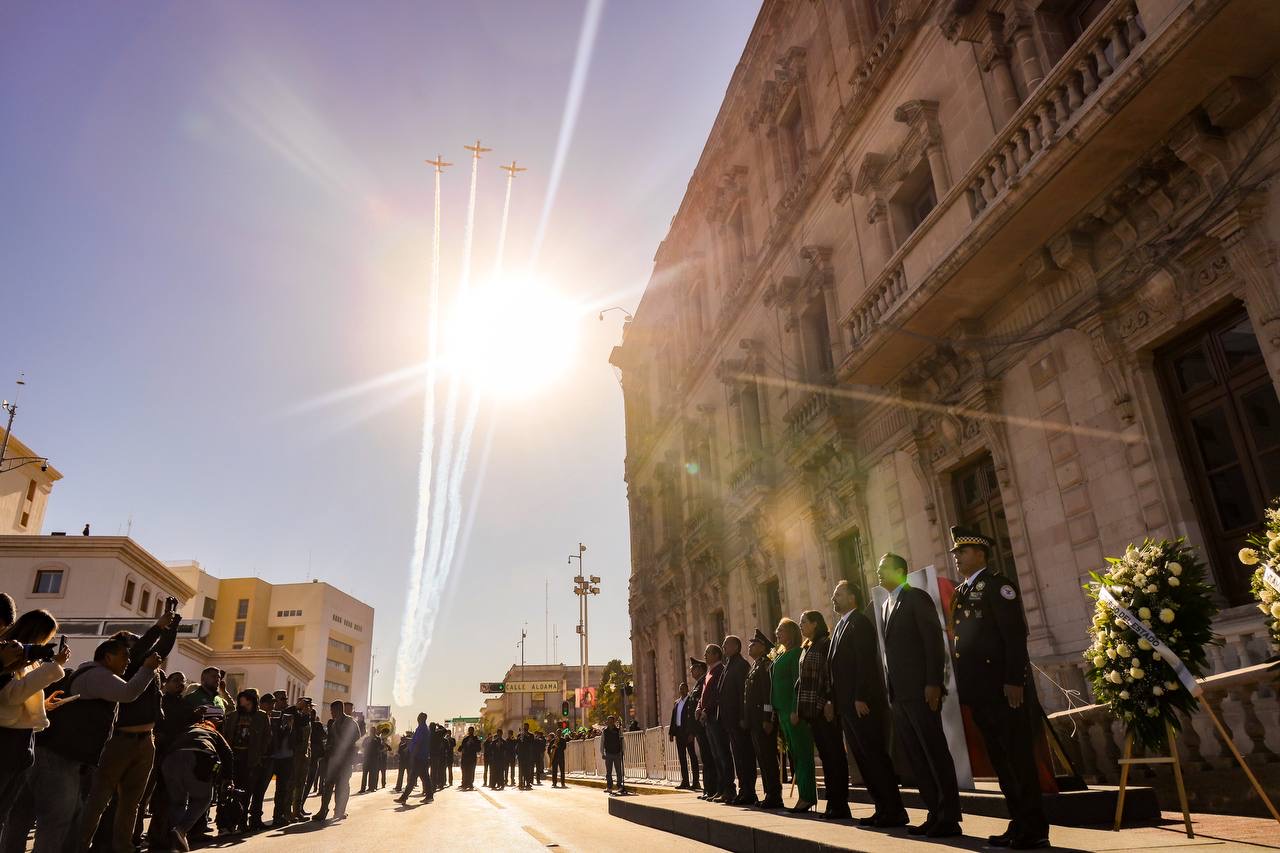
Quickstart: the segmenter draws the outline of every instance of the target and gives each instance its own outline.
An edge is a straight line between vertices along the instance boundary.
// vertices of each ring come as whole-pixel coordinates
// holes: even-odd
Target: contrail
[[[549,178],[549,183],[531,253],[530,268],[535,266],[543,242],[576,123],[592,54],[604,7],[604,0],[588,0],[581,29],[554,158]]]
[[[495,259],[494,272],[495,279],[502,274],[503,262],[512,190],[513,183],[517,173],[527,169],[518,167],[514,159],[511,164],[499,167],[508,173],[506,190]]]
[[[419,468],[419,500],[405,608],[404,624],[411,629],[420,623],[419,613],[431,501],[434,442],[437,359],[439,347],[439,316],[441,229],[441,174],[446,164],[439,155],[434,162],[434,204],[431,275],[428,293],[428,322],[427,327],[428,355],[424,385],[423,434]],[[420,643],[402,641],[398,650],[394,694],[398,703],[406,705],[411,702],[422,654],[426,651]],[[417,631],[405,632],[405,638],[416,637]]]

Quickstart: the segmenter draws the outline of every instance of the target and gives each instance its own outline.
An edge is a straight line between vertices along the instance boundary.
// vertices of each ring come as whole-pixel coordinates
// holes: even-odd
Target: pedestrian
[[[1043,807],[1034,749],[1035,732],[1040,724],[1039,708],[1028,664],[1027,627],[1016,583],[988,565],[994,541],[979,532],[959,527],[952,527],[952,553],[963,580],[952,599],[950,618],[954,631],[954,669],[959,702],[966,707],[979,730],[1012,818],[1005,832],[987,839],[994,846],[1033,850],[1049,846],[1049,825]]]
[[[371,732],[365,737],[362,761],[361,787],[357,793],[362,794],[375,790],[377,778],[377,760],[379,745],[376,733]]]
[[[162,694],[160,676],[152,670],[147,688],[136,700],[120,704],[112,736],[104,748],[81,819],[80,839],[83,849],[89,846],[109,803],[115,800],[111,834],[112,849],[118,853],[132,853],[135,846],[133,838],[139,804],[145,792],[155,761],[154,729],[162,713]],[[123,678],[132,678],[152,651],[162,658],[169,654],[175,642],[180,618],[176,611],[177,600],[169,597],[162,616],[140,637],[128,631],[118,632],[115,637],[124,641],[129,650],[130,661]]]
[[[928,810],[928,817],[923,823],[908,828],[908,834],[933,838],[955,837],[962,834],[959,795],[954,765],[942,726],[941,713],[944,691],[945,642],[935,604],[927,592],[910,586],[907,582],[907,563],[901,556],[889,552],[881,558],[877,570],[881,586],[890,593],[883,609],[884,639],[889,698],[891,702],[895,741],[911,765],[913,777]]]
[[[445,733],[446,759],[445,757],[446,777],[446,787],[452,786],[454,782],[453,775],[453,771],[454,757],[457,753],[458,743],[452,732],[446,729]]]
[[[406,803],[417,781],[421,781],[423,789],[423,802],[433,802],[433,790],[430,778],[431,737],[432,731],[427,721],[429,716],[424,712],[420,712],[417,717],[418,724],[412,737],[409,749],[411,768],[404,791],[396,802],[402,804]]]
[[[880,651],[873,621],[859,611],[856,591],[844,579],[835,586],[831,599],[837,619],[832,634],[828,664],[832,707],[841,728],[848,751],[852,756],[875,807],[873,814],[858,820],[860,826],[884,828],[906,826],[909,819],[902,801],[891,756],[886,744],[890,743],[889,708],[883,676]]]
[[[267,735],[262,757],[255,771],[252,775],[248,810],[249,830],[258,831],[266,828],[263,819],[265,792],[270,783],[274,770],[273,752],[279,715],[275,709],[276,701],[274,694],[269,691],[259,694],[258,710],[265,715],[267,722]]]
[[[794,782],[798,791],[798,800],[788,811],[794,813],[804,813],[813,808],[817,801],[813,737],[809,723],[796,717],[797,699],[796,686],[798,680],[802,638],[799,626],[793,620],[783,617],[774,632],[780,646],[771,666],[771,700],[787,745],[785,754],[791,757]]]
[[[526,722],[522,726],[522,730],[517,739],[519,768],[520,790],[531,790],[533,783],[534,768],[536,761],[537,742],[530,729],[530,724]]]
[[[784,808],[778,762],[777,718],[772,702],[771,660],[768,656],[774,645],[758,627],[748,645],[748,652],[753,662],[745,683],[741,727],[751,739],[754,755],[754,764],[758,766],[765,798],[757,804],[763,810]],[[754,777],[752,795],[754,800]]]
[[[847,759],[840,728],[835,719],[834,709],[826,707],[830,698],[829,665],[830,636],[823,613],[810,609],[802,614],[800,627],[803,639],[796,693],[796,708],[791,717],[793,726],[805,721],[812,730],[814,743],[823,766],[826,806],[820,817],[825,820],[839,820],[852,818],[848,803],[849,777]]]
[[[681,682],[678,686],[678,697],[673,706],[668,729],[668,740],[675,744],[681,771],[681,782],[677,789],[684,790],[697,787],[699,772],[697,755],[693,747],[693,734],[690,728],[697,708],[689,702],[689,690],[686,682]],[[690,785],[689,767],[692,763],[694,785]]]
[[[280,828],[292,822],[291,784],[294,763],[293,748],[293,728],[295,724],[296,716],[293,709],[288,706],[284,691],[275,691],[274,700],[273,725],[271,755],[272,769],[271,773],[275,778],[273,817],[272,828]],[[269,775],[262,784],[264,789],[270,781]]]
[[[325,758],[327,750],[327,733],[328,727],[320,720],[318,715],[313,708],[310,724],[310,753],[307,779],[304,790],[304,799],[319,791],[322,781],[322,764]]]
[[[702,693],[698,707],[698,717],[706,731],[711,753],[714,759],[718,789],[712,790],[709,771],[706,789],[709,795],[705,799],[711,802],[731,802],[737,797],[729,736],[721,719],[721,682],[725,671],[722,648],[716,644],[709,644],[704,651],[707,669],[703,679]]]
[[[491,772],[493,764],[493,737],[491,735],[483,738],[482,754],[483,760],[483,786],[492,788],[493,784],[491,780]]]
[[[504,742],[504,764],[508,770],[508,784],[517,784],[518,755],[518,743],[513,730],[508,730],[506,739]]]
[[[397,765],[397,782],[392,792],[401,793],[403,786],[404,778],[409,769],[408,749],[411,738],[411,733],[404,733],[400,735],[396,751]]]
[[[345,713],[343,701],[335,700],[330,703],[330,720],[326,730],[326,755],[325,774],[320,783],[321,800],[319,808],[312,821],[323,822],[328,818],[330,798],[334,799],[334,821],[346,819],[350,791],[351,766],[359,736],[358,727],[354,719]]]
[[[310,766],[311,722],[315,714],[312,698],[300,696],[293,710],[295,718],[290,733],[291,748],[293,760],[290,777],[290,815],[292,820],[301,821],[311,817],[305,808],[307,776]]]
[[[258,691],[253,688],[247,688],[237,693],[235,710],[225,718],[221,731],[234,756],[232,780],[234,787],[247,795],[246,812],[247,825],[252,828],[255,822],[255,798],[271,742],[271,720],[267,713],[261,709]],[[261,823],[261,799],[257,798],[256,822]]]
[[[542,786],[545,773],[545,762],[547,751],[547,738],[544,732],[540,731],[535,734],[536,742],[534,776],[534,784]]]
[[[565,765],[567,745],[566,739],[560,734],[553,732],[549,740],[547,749],[550,757],[550,770],[552,782],[552,787],[566,788],[565,777]]]
[[[477,758],[482,748],[480,740],[475,734],[474,726],[469,726],[467,732],[458,748],[461,755],[461,783],[460,790],[474,791],[474,784],[475,770]]]
[[[707,732],[699,711],[705,678],[708,668],[705,660],[689,657],[688,676],[692,685],[688,702],[694,708],[690,723],[693,737],[689,744],[690,752],[695,753],[693,747],[696,743],[696,757],[700,760],[703,777],[700,787],[696,770],[692,787],[695,791],[701,787],[702,792],[698,798],[706,800],[719,792],[719,779],[716,761]]]
[[[757,801],[755,789],[757,775],[755,753],[750,736],[742,725],[743,700],[746,678],[750,668],[742,656],[742,640],[735,635],[725,637],[723,648],[725,655],[720,704],[720,716],[729,741],[733,767],[736,773],[738,795],[726,804],[739,805],[754,805]]]
[[[606,793],[623,795],[627,794],[624,770],[625,741],[622,731],[618,728],[616,716],[610,715],[607,719],[606,727],[600,736],[600,748],[606,770]],[[615,793],[613,781],[615,773],[618,781],[618,788]]]
[[[175,671],[165,675],[162,684],[161,719],[155,730],[156,748],[156,757],[152,772],[154,784],[144,802],[150,802],[151,819],[145,832],[150,849],[164,849],[170,842],[169,799],[163,773],[163,763],[173,745],[197,719],[197,712],[182,698],[187,686],[185,674],[180,671]],[[143,807],[140,806],[137,830],[141,829]]]
[[[216,727],[224,721],[220,711],[216,706],[203,706],[203,714],[172,744],[162,766],[169,803],[170,837],[173,844],[181,851],[190,850],[187,835],[201,815],[206,814],[214,799],[215,780],[221,768],[230,776],[234,771],[234,760],[232,751]]]

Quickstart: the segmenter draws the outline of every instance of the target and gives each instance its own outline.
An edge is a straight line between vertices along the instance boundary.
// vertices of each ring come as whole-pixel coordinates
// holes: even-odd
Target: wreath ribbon
[[[1179,680],[1190,693],[1197,698],[1201,697],[1203,690],[1198,681],[1172,649],[1166,644],[1134,614],[1122,605],[1119,602],[1105,585],[1099,585],[1099,598],[1107,603],[1130,628],[1149,643],[1157,654],[1174,670]]]
[[[1278,573],[1269,565],[1264,565],[1262,576],[1263,581],[1278,593],[1280,593],[1280,573]]]

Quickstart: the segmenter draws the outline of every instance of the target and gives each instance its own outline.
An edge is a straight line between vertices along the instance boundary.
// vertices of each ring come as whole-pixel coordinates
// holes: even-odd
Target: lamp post
[[[25,384],[24,375],[20,373],[15,383],[19,389],[13,401],[7,400],[0,401],[0,406],[7,414],[7,423],[4,436],[0,441],[0,473],[18,468],[27,464],[40,463],[42,472],[48,470],[48,460],[44,457],[14,457],[10,459],[10,466],[5,467],[5,456],[17,410],[17,395]]]
[[[574,594],[580,597],[580,621],[577,628],[580,638],[580,652],[581,656],[580,673],[580,687],[585,690],[589,681],[589,647],[588,596],[600,594],[600,577],[592,575],[587,577],[583,568],[583,554],[587,548],[584,544],[579,543],[577,553],[569,555],[568,560],[570,565],[575,558],[579,563],[579,573],[574,579]],[[582,708],[580,724],[586,726],[586,709]]]

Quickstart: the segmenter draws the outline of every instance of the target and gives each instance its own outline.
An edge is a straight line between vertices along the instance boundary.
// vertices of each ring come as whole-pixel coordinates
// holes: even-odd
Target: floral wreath
[[[1140,547],[1130,544],[1122,558],[1106,558],[1110,568],[1102,575],[1091,573],[1094,582],[1084,587],[1096,604],[1090,632],[1092,643],[1083,653],[1090,666],[1087,674],[1098,702],[1108,704],[1136,742],[1152,750],[1165,747],[1167,724],[1180,731],[1177,710],[1189,715],[1196,710],[1195,678],[1208,670],[1205,646],[1215,641],[1211,626],[1218,609],[1211,599],[1204,566],[1184,539],[1154,541],[1147,538]]]
[[[1266,511],[1266,523],[1262,532],[1249,538],[1249,546],[1239,551],[1239,559],[1244,566],[1256,567],[1251,578],[1251,589],[1258,601],[1259,610],[1263,612],[1272,644],[1280,649],[1280,591],[1275,584],[1280,584],[1280,497]]]

